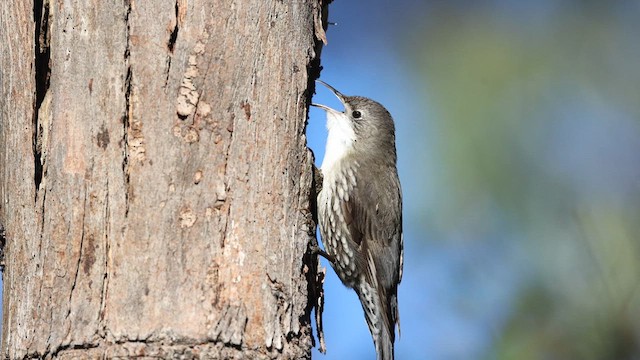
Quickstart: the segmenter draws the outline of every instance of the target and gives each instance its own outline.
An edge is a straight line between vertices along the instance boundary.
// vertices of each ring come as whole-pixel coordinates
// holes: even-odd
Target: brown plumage
[[[378,360],[392,360],[394,355],[395,326],[399,324],[397,297],[397,288],[402,276],[403,255],[401,190],[396,168],[395,130],[392,117],[382,105],[368,98],[345,96],[325,83],[345,105],[345,112],[340,112],[322,105],[314,105],[327,110],[327,125],[329,132],[325,157],[321,168],[324,177],[322,190],[318,196],[318,211],[321,235],[324,246],[332,261],[332,265],[343,284],[355,290],[361,302],[369,328],[373,338]]]

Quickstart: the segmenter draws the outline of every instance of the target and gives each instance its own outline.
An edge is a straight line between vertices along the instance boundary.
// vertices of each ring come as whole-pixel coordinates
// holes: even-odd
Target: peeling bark
[[[311,319],[314,310],[321,330],[322,278],[317,258],[307,250],[315,241],[315,190],[312,153],[306,148],[305,125],[308,104],[320,69],[319,55],[325,36],[327,4],[319,0],[226,2],[213,0],[197,3],[179,0],[172,3],[151,1],[73,3],[38,0],[31,2],[0,2],[0,29],[7,29],[0,44],[0,236],[5,256],[2,356],[8,358],[82,358],[91,357],[293,359],[309,358],[312,344]]]

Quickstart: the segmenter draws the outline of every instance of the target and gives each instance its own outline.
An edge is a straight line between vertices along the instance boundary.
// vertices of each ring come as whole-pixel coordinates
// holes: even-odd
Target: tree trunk
[[[157,1],[35,1],[35,5],[25,1],[0,2],[0,117],[0,219],[6,235],[2,356],[10,358],[144,357],[229,358],[309,358],[312,342],[310,315],[316,296],[316,257],[307,254],[308,242],[316,240],[312,212],[312,156],[306,147],[305,120],[323,36],[319,0],[273,1]]]

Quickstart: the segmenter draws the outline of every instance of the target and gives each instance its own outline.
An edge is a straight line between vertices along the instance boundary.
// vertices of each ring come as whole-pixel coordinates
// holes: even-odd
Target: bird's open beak
[[[330,90],[331,90],[334,95],[338,98],[343,105],[345,105],[344,97],[345,96],[333,87],[326,83],[320,80],[316,80],[316,82],[319,82]],[[341,113],[341,111],[336,110],[325,105],[314,103],[312,103],[311,106],[318,107],[330,112],[336,112]]]

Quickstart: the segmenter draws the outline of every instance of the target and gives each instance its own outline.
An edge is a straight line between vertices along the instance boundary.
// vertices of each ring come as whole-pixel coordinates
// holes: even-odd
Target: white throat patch
[[[355,134],[350,119],[344,113],[331,111],[327,111],[327,123],[328,135],[324,158],[321,166],[322,172],[327,172],[342,158],[346,155],[353,145],[355,141]]]

